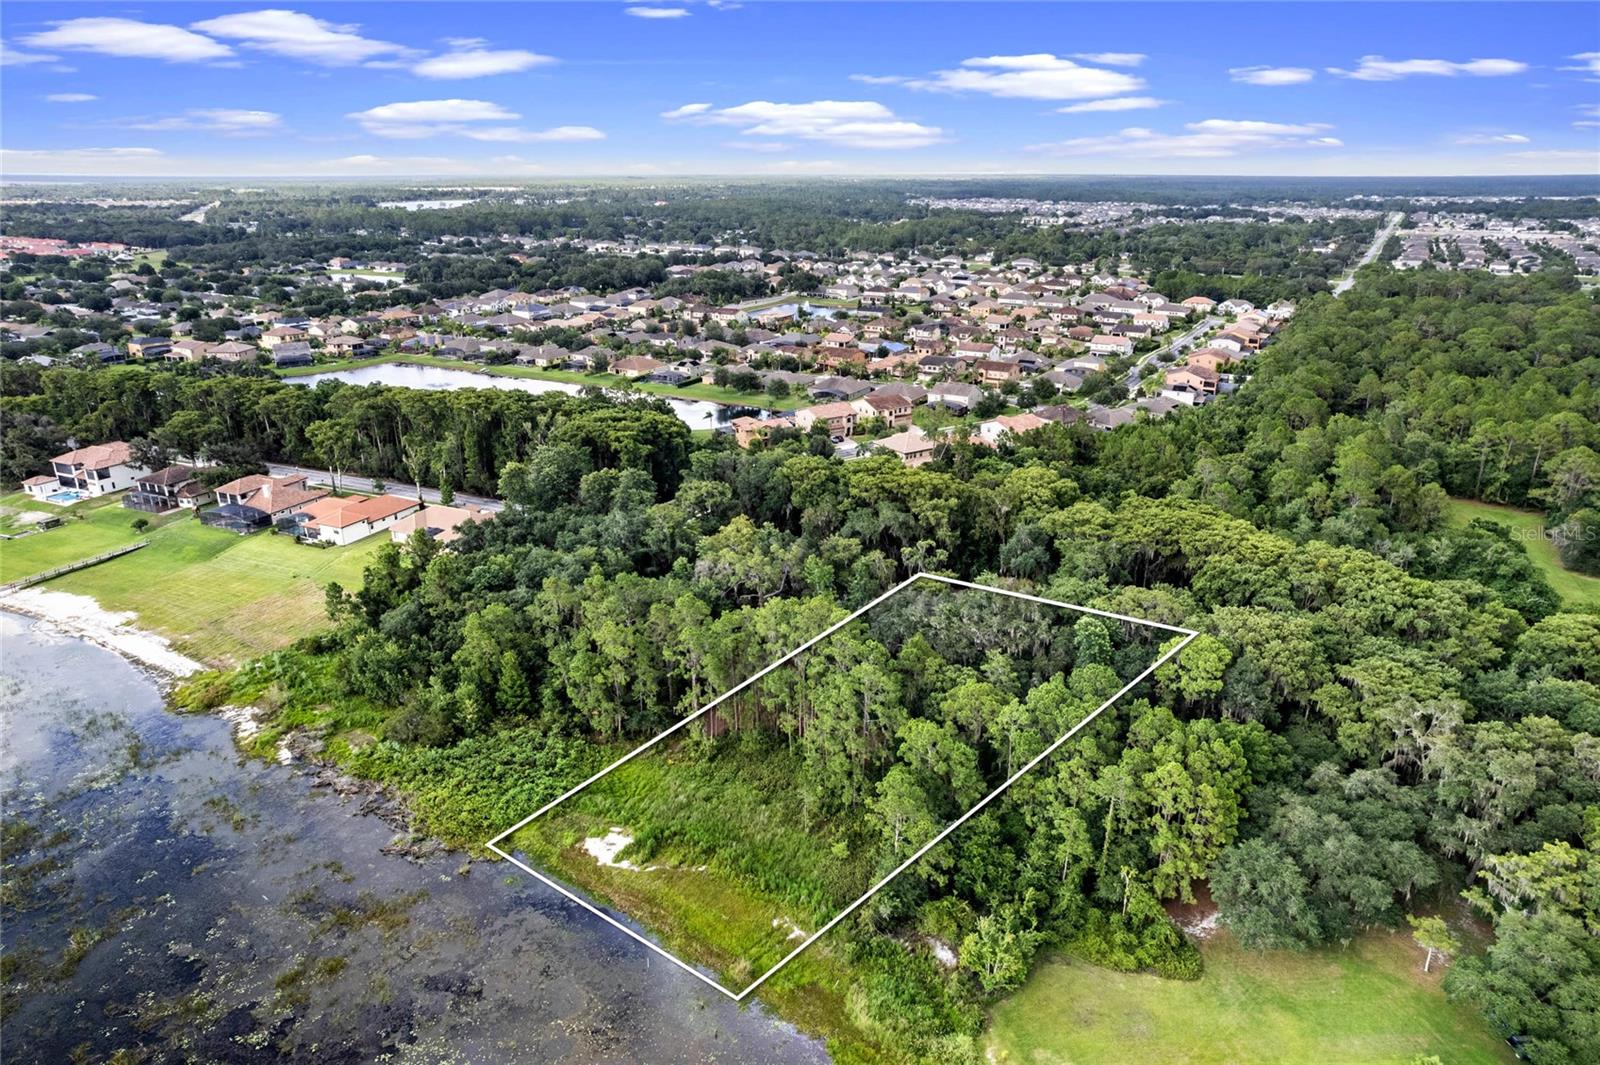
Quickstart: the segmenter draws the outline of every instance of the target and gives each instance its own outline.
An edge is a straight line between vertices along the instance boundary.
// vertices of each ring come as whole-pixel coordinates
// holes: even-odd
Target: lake
[[[5,885],[0,901],[6,971],[5,1032],[8,1061],[98,1060],[138,1047],[129,1060],[169,1062],[546,1062],[823,1063],[822,1047],[756,1007],[743,1010],[518,871],[500,863],[468,862],[460,853],[397,853],[395,827],[371,811],[381,800],[367,793],[345,795],[309,768],[243,760],[235,751],[230,726],[219,717],[169,713],[157,684],[116,655],[12,614],[0,613],[0,780],[5,806]]]
[[[584,386],[570,382],[495,375],[471,371],[404,363],[381,363],[351,369],[283,378],[290,383],[312,386],[323,380],[336,380],[355,385],[381,384],[390,386],[436,390],[450,390],[466,388],[489,388],[537,393],[560,392],[576,395],[583,391]],[[743,413],[769,414],[764,410],[647,393],[647,398],[664,400],[679,418],[693,429],[713,429],[724,426]]]
[[[421,199],[417,200],[382,201],[377,204],[378,208],[395,209],[400,209],[408,211],[453,209],[476,202],[472,199]]]
[[[749,312],[752,320],[773,319],[781,321],[795,317],[802,312],[810,319],[831,321],[839,317],[841,312],[836,308],[806,303],[789,302],[762,308]]]

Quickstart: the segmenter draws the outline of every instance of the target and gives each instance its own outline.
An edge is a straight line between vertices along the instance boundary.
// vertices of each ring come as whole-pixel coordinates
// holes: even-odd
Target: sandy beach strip
[[[44,622],[50,629],[65,635],[81,638],[119,654],[136,664],[169,678],[181,678],[203,671],[206,667],[172,649],[167,639],[134,626],[135,613],[108,611],[90,596],[26,587],[0,595],[0,608]]]

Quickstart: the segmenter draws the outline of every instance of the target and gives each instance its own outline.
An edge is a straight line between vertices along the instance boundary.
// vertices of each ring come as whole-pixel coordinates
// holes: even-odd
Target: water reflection
[[[449,853],[417,859],[385,852],[397,829],[371,812],[372,795],[335,796],[303,770],[239,759],[222,719],[168,713],[156,686],[117,655],[0,612],[4,657],[0,681],[0,780],[4,786],[6,882],[0,896],[6,970],[5,1035],[8,1061],[102,1060],[123,1049],[138,1061],[493,1062],[826,1062],[824,1050],[757,1009],[740,1009],[525,876]]]
[[[323,380],[336,380],[355,385],[381,384],[390,386],[437,390],[451,390],[465,388],[487,388],[537,393],[560,392],[576,395],[582,393],[584,385],[569,382],[494,375],[470,371],[403,363],[383,363],[358,368],[286,378],[291,383],[313,386]],[[742,413],[768,413],[755,408],[738,408],[712,402],[652,394],[648,398],[662,398],[680,419],[694,429],[711,429],[725,425]]]

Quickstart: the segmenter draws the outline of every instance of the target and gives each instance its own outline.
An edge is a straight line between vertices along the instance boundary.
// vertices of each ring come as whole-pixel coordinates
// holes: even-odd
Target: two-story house
[[[81,490],[91,496],[100,496],[132,487],[137,478],[150,472],[148,468],[133,461],[131,445],[121,440],[77,449],[57,456],[51,460],[52,472],[60,488]]]
[[[192,466],[174,465],[137,478],[132,489],[123,499],[123,505],[128,508],[153,513],[162,513],[179,508],[196,509],[209,497],[210,493],[198,480]]]
[[[857,415],[855,408],[848,402],[834,402],[820,404],[800,409],[794,415],[796,427],[807,433],[817,424],[823,424],[831,437],[848,437],[853,433]]]

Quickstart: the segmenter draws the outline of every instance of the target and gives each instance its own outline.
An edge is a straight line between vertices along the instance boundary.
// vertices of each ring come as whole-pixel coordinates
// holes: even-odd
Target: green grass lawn
[[[1163,1065],[1336,1062],[1345,1065],[1402,1065],[1418,1054],[1435,1055],[1449,1065],[1492,1065],[1515,1059],[1472,1011],[1448,1003],[1438,987],[1440,969],[1427,976],[1420,971],[1421,953],[1405,933],[1373,933],[1361,937],[1347,949],[1260,953],[1244,950],[1222,932],[1202,946],[1206,975],[1194,983],[1109,971],[1057,954],[1038,963],[1026,986],[994,1007],[989,1042],[991,1065],[1092,1065],[1096,1063],[1149,1063]]]
[[[541,868],[637,921],[678,957],[711,969],[725,986],[737,992],[783,958],[807,935],[864,891],[872,868],[870,840],[854,840],[843,857],[832,852],[833,833],[807,828],[792,781],[795,763],[781,752],[760,754],[727,748],[707,762],[661,749],[634,760],[518,832],[507,845]],[[877,1060],[870,1037],[851,1020],[844,1004],[853,980],[846,956],[848,927],[834,928],[762,986],[760,997],[801,1029],[827,1038],[835,1052],[854,1060]],[[637,841],[618,856],[640,868],[605,867],[581,846],[586,837],[603,837],[616,826]],[[788,899],[763,889],[762,885],[786,885]]]
[[[282,377],[295,377],[353,369],[388,363],[428,366],[489,375],[543,380],[610,389],[630,389],[649,394],[688,400],[700,400],[728,405],[790,410],[809,404],[812,400],[802,391],[776,401],[763,392],[749,393],[698,383],[677,386],[654,382],[635,381],[612,373],[593,373],[513,365],[486,365],[418,354],[380,356],[376,358],[331,361],[277,371]]]
[[[1447,512],[1447,519],[1451,524],[1464,525],[1477,518],[1492,521],[1512,529],[1536,565],[1568,606],[1580,608],[1600,608],[1600,578],[1564,569],[1554,543],[1544,536],[1546,517],[1540,513],[1466,499],[1451,498]]]
[[[926,404],[914,408],[912,418],[914,424],[929,433],[937,432],[949,427],[960,425],[976,426],[979,422],[976,416],[959,414],[941,405]]]
[[[189,510],[153,519],[143,534],[134,531],[130,522],[141,515],[120,506],[120,496],[86,501],[65,510],[35,503],[19,493],[0,498],[10,520],[18,510],[46,511],[65,518],[63,526],[19,539],[0,542],[0,582],[10,581],[147,538],[150,547],[46,582],[41,588],[91,596],[108,610],[136,612],[139,625],[168,637],[178,651],[212,665],[230,665],[289,644],[326,623],[324,612],[325,584],[332,579],[350,589],[358,586],[367,560],[386,537],[379,535],[348,547],[322,549],[299,544],[287,536],[259,533],[244,537],[203,526]]]
[[[793,782],[799,758],[779,751],[744,751],[727,742],[710,758],[660,748],[619,768],[518,833],[514,845],[538,857],[572,883],[604,895],[630,913],[674,940],[686,958],[722,971],[729,986],[742,986],[790,953],[797,928],[810,933],[860,895],[870,883],[873,839],[857,836],[835,857],[833,828],[808,826]],[[581,847],[585,837],[603,837],[615,826],[637,840],[619,857],[651,871],[605,867]],[[743,811],[737,820],[726,817],[728,808]]]

